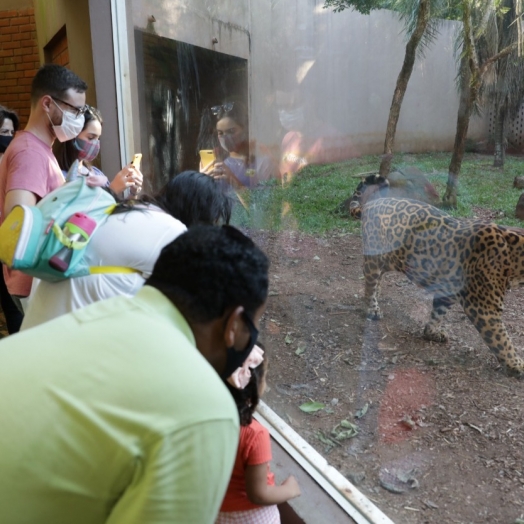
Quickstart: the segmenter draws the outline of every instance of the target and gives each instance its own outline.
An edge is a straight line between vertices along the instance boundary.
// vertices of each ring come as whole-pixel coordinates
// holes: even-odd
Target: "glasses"
[[[88,110],[88,106],[84,106],[80,108],[77,107],[67,102],[56,97],[51,96],[51,97],[55,102],[59,102],[67,106],[73,110],[76,118],[77,118],[82,115],[84,115],[87,110]]]
[[[233,108],[234,106],[234,102],[229,102],[224,104],[211,107],[211,110],[212,114],[216,116],[220,113],[226,113],[230,112]]]

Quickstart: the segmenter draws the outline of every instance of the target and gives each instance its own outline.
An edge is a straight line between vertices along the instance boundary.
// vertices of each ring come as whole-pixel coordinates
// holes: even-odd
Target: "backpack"
[[[102,188],[88,186],[84,176],[78,176],[73,181],[67,182],[44,197],[34,206],[16,205],[0,226],[0,261],[12,269],[19,270],[34,277],[51,282],[98,273],[131,273],[137,270],[125,267],[105,266],[90,267],[84,259],[85,251],[93,234],[105,222],[118,203],[111,194]],[[67,175],[70,180],[75,174],[75,164]]]

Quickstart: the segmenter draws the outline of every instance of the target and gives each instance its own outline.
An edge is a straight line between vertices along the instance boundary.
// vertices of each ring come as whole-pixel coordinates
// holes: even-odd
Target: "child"
[[[296,480],[293,476],[288,477],[280,486],[275,486],[274,477],[269,468],[271,457],[270,437],[268,430],[252,417],[260,397],[265,389],[265,377],[267,369],[267,358],[263,357],[264,352],[259,346],[255,346],[242,368],[240,368],[228,379],[227,384],[238,407],[241,427],[239,445],[231,479],[217,519],[215,524],[280,524],[280,516],[277,505],[300,495],[300,489]]]

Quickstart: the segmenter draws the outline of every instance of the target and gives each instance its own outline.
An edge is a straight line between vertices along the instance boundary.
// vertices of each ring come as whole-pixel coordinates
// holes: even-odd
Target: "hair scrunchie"
[[[238,389],[244,389],[249,382],[251,375],[250,369],[255,368],[262,363],[264,352],[258,345],[255,345],[242,366],[236,369],[234,373],[229,377],[227,378],[227,382],[232,386]]]

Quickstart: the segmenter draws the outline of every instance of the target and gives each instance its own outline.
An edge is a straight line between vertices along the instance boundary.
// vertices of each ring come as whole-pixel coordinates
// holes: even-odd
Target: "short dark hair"
[[[225,189],[211,177],[196,171],[183,171],[168,181],[153,198],[159,206],[188,227],[196,225],[216,225],[220,221],[226,224],[230,222],[232,203],[230,197],[226,194]]]
[[[68,171],[74,162],[78,157],[79,152],[74,143],[74,139],[63,142],[56,140],[53,144],[53,152],[62,171]],[[98,120],[102,126],[103,120],[99,110],[90,106],[86,106],[87,110],[84,114],[84,125],[82,131],[86,128],[89,122],[94,120]],[[87,164],[85,160],[83,164]]]
[[[9,119],[13,122],[14,132],[18,131],[19,127],[19,120],[18,115],[14,111],[7,108],[1,105],[0,106],[0,128],[3,124],[5,119]]]
[[[58,98],[64,98],[68,89],[73,89],[80,93],[84,93],[88,87],[84,81],[69,69],[56,64],[44,64],[37,72],[32,82],[31,91],[31,104],[34,105],[42,96],[49,95]]]
[[[261,383],[264,379],[267,371],[268,363],[266,349],[263,360],[257,367],[250,370],[251,376],[249,381],[245,388],[241,389],[236,388],[225,381],[226,386],[229,390],[237,406],[241,426],[247,426],[251,424],[253,415],[258,405],[260,399],[259,394],[259,388]],[[257,344],[262,347],[262,344],[258,343]]]
[[[267,300],[269,260],[255,243],[238,230],[230,226],[194,226],[163,248],[151,275],[145,284],[155,287],[169,298],[179,309],[189,322],[203,323],[212,321],[239,306],[243,306],[247,315],[252,317],[256,311]]]

